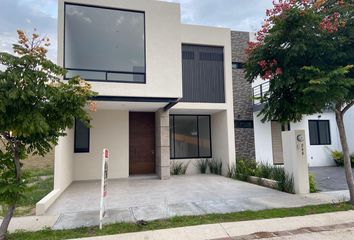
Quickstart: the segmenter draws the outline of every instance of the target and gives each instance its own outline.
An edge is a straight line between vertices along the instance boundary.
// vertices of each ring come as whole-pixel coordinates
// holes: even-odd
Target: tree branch
[[[354,107],[354,99],[351,103],[347,104],[345,108],[341,111],[341,114],[344,115],[353,105]]]

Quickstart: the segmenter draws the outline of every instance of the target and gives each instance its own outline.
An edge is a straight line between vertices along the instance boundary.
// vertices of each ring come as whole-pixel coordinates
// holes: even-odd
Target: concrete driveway
[[[324,191],[322,192],[331,191],[348,190],[348,189],[345,176],[344,169],[343,167],[310,167],[309,171],[314,174],[315,178],[316,186],[319,191]],[[353,173],[354,175],[354,171],[353,169]]]
[[[154,179],[129,178],[131,179],[109,181],[108,187],[107,218],[104,220],[108,223],[119,222],[134,222],[138,220],[151,220],[167,218],[174,216],[201,215],[211,213],[224,213],[286,207],[295,207],[325,203],[329,203],[333,201],[342,199],[346,196],[313,194],[309,195],[293,195],[247,183],[213,175],[196,175],[192,176],[177,176],[165,181]],[[75,182],[63,193],[47,212],[47,215],[61,215],[53,229],[58,229],[97,225],[100,197],[100,182],[96,181],[89,182]]]

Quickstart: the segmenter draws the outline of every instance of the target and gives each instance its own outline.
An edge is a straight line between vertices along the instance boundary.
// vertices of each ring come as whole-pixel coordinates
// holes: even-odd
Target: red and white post
[[[102,168],[101,187],[101,194],[100,209],[99,224],[99,228],[102,229],[103,221],[104,216],[105,218],[106,210],[106,203],[107,193],[108,173],[108,168],[109,154],[109,150],[107,149],[103,149],[102,160]]]

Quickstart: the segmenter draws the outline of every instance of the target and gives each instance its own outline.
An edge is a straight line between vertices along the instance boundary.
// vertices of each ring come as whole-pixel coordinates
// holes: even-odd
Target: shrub
[[[336,151],[331,151],[331,154],[332,158],[335,162],[337,166],[344,166],[344,160],[343,153],[340,151],[334,150]],[[350,155],[351,162],[351,166],[354,167],[354,153]]]
[[[275,177],[278,179],[273,179],[279,182],[278,183],[278,190],[289,193],[294,193],[294,183],[293,176],[288,175],[284,170],[285,169],[279,168],[279,171],[277,176]]]
[[[274,166],[271,165],[267,163],[265,164],[259,164],[256,169],[255,174],[256,177],[264,178],[268,179],[272,179],[272,177]]]
[[[201,174],[206,174],[209,163],[209,160],[207,159],[200,159],[196,162],[196,166]]]
[[[222,175],[222,161],[220,159],[216,159],[212,158],[214,159],[209,160],[208,163],[210,171],[212,174],[221,175]]]
[[[170,171],[171,175],[185,175],[189,164],[189,162],[187,163],[180,162],[176,161],[172,161],[171,164],[171,169]]]
[[[236,161],[236,168],[234,176],[236,178],[243,181],[246,181],[248,176],[255,176],[255,172],[257,168],[257,162],[254,160],[243,160],[241,159]]]
[[[344,165],[343,156],[342,152],[335,150],[336,151],[332,151],[331,154],[332,158],[335,162],[337,166],[342,166]]]
[[[314,193],[317,192],[316,186],[315,179],[313,174],[309,174],[309,181],[310,193]]]

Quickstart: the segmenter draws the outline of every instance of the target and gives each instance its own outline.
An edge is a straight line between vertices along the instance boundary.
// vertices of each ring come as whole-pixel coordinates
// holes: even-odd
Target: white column
[[[296,130],[294,131],[287,131],[282,133],[283,154],[284,160],[284,167],[285,171],[289,176],[293,176],[294,182],[294,190],[296,194],[304,194],[309,193],[309,180],[308,167],[306,146],[305,130]]]

